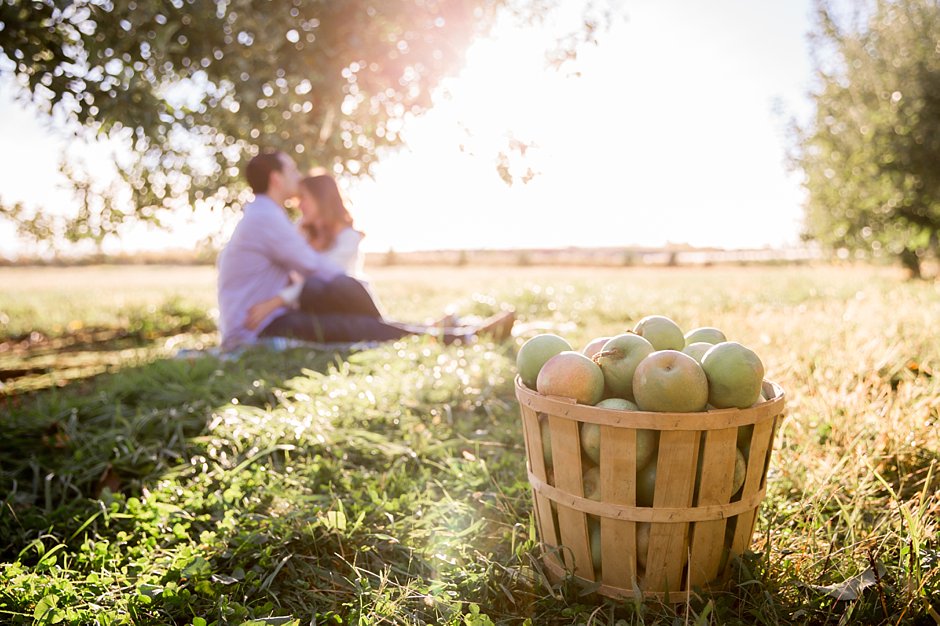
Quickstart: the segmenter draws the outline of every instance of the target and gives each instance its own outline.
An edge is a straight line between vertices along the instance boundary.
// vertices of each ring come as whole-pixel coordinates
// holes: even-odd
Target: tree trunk
[[[931,234],[929,239],[928,248],[930,252],[933,274],[934,279],[940,280],[940,231],[934,230]]]
[[[900,253],[899,257],[903,267],[908,270],[910,279],[922,279],[921,264],[920,259],[915,251],[909,249],[905,249]]]

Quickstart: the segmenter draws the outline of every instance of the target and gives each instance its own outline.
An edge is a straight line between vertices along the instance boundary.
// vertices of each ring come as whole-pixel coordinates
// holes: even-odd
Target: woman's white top
[[[331,247],[321,253],[343,269],[345,273],[366,284],[366,280],[363,271],[364,260],[360,250],[359,245],[363,238],[363,234],[351,227],[346,227],[337,234]],[[303,287],[303,280],[296,280],[279,292],[285,304],[292,307],[296,307]]]
[[[347,226],[336,235],[333,245],[322,253],[336,264],[344,269],[345,273],[356,278],[361,278],[363,274],[363,256],[360,251],[360,244],[364,235],[351,227]]]

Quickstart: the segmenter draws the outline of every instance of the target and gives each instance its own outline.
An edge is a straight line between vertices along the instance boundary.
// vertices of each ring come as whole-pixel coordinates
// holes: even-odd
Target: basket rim
[[[557,396],[544,395],[530,389],[522,383],[521,378],[518,374],[515,378],[515,393],[519,402],[538,412],[578,421],[618,427],[657,430],[678,430],[701,431],[751,425],[775,418],[783,413],[785,402],[785,392],[777,383],[764,379],[761,389],[773,392],[773,397],[762,403],[745,409],[732,408],[684,413],[638,411],[605,408],[577,403],[574,399]]]

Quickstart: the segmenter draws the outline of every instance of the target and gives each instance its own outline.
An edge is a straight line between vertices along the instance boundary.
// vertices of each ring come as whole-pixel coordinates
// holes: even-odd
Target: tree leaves
[[[128,156],[115,164],[125,194],[130,189],[133,217],[208,199],[221,207],[236,200],[243,187],[239,165],[262,147],[282,149],[300,158],[305,166],[323,166],[338,174],[367,175],[381,152],[402,142],[396,130],[403,118],[429,108],[432,88],[461,65],[464,51],[474,37],[488,29],[505,0],[438,0],[434,2],[375,3],[368,0],[272,2],[268,0],[232,0],[228,2],[121,0],[105,3],[80,0],[65,4],[51,0],[7,0],[0,3],[0,50],[10,61],[22,87],[39,109],[66,120],[87,138],[106,138],[124,147]],[[82,208],[65,229],[72,237],[101,237],[116,230],[124,219],[94,219],[108,211],[113,217],[121,190],[104,188],[78,198]],[[5,213],[27,225],[31,214],[21,208]],[[49,229],[34,221],[26,231],[45,233]]]
[[[0,208],[0,216],[17,224],[21,234],[35,240],[100,241],[136,219],[156,221],[160,211],[176,211],[199,202],[220,210],[244,198],[241,165],[261,148],[281,149],[293,155],[303,167],[322,167],[339,175],[368,176],[379,158],[401,145],[400,127],[405,119],[429,109],[434,87],[461,67],[465,50],[476,37],[488,31],[502,11],[531,24],[559,7],[557,0],[451,0],[380,2],[369,0],[219,0],[210,3],[193,0],[72,0],[0,0],[0,62],[7,56],[24,95],[41,111],[67,124],[86,141],[101,141],[116,146],[114,182],[95,184],[68,153],[62,157],[62,168],[76,195],[76,210],[63,221],[21,204]],[[597,34],[611,22],[619,0],[589,0],[583,4],[581,20],[550,54],[556,67],[576,57],[577,47],[595,42]],[[532,179],[536,171],[515,172],[505,153],[497,171],[508,182]]]
[[[940,138],[935,131],[940,123],[940,58],[935,45],[940,36],[940,6],[927,0],[875,0],[855,15],[853,22],[841,25],[828,1],[817,1],[819,24],[814,37],[819,87],[812,95],[816,109],[814,117],[805,128],[796,128],[797,153],[794,162],[805,174],[807,231],[827,245],[880,254],[899,255],[915,274],[919,274],[919,257],[927,247],[936,251],[940,220]]]

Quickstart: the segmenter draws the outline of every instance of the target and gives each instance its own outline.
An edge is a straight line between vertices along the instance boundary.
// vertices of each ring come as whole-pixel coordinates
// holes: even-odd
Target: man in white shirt
[[[367,291],[359,281],[343,273],[342,268],[310,246],[289,218],[283,204],[297,195],[301,176],[293,159],[283,152],[264,152],[251,159],[246,168],[246,177],[256,197],[244,207],[244,214],[218,259],[218,293],[220,316],[221,348],[226,352],[257,342],[259,337],[272,336],[288,337],[324,343],[395,340],[411,334],[437,333],[446,341],[470,338],[481,331],[499,337],[507,337],[515,317],[508,312],[497,315],[475,328],[436,329],[428,326],[404,324],[385,320]],[[289,285],[292,271],[305,277],[302,294],[296,307],[276,306],[264,312],[260,319],[249,319],[249,309],[257,303],[274,299]]]
[[[317,276],[326,282],[343,274],[342,270],[310,247],[290,220],[283,206],[287,200],[296,196],[301,176],[293,159],[283,152],[266,152],[254,157],[246,167],[246,177],[256,197],[243,208],[244,214],[220,255],[218,263],[218,290],[222,349],[226,351],[255,342],[260,332],[279,316],[287,312],[284,308],[274,310],[252,330],[245,323],[249,308],[256,302],[272,297],[289,284],[292,270],[306,276]]]

